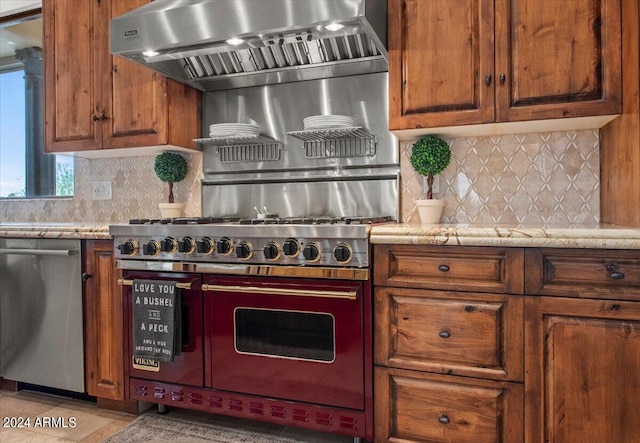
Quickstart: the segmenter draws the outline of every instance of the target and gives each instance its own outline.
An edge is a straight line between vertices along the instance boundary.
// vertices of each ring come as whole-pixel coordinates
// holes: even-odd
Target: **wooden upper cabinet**
[[[494,120],[494,100],[493,89],[484,83],[484,73],[489,74],[493,69],[493,0],[390,0],[389,5],[389,45],[390,125],[391,129],[415,128],[456,124],[473,124]]]
[[[102,125],[97,125],[92,118],[99,114],[99,104],[102,100],[101,93],[101,85],[96,84],[94,73],[101,71],[101,58],[95,57],[97,6],[97,1],[62,1],[44,0],[43,5],[45,95],[45,152],[100,149],[102,145]]]
[[[109,25],[111,18],[146,4],[149,0],[43,0],[45,43],[45,147],[47,152],[61,152],[166,145],[196,148],[192,139],[200,135],[199,111],[201,94],[190,87],[176,83],[149,69],[119,57],[110,56],[109,47]]]
[[[620,0],[573,0],[559,1],[521,0],[498,0],[496,4],[496,74],[498,83],[496,87],[497,121],[515,121],[614,114],[621,113],[621,67]]]
[[[389,44],[390,129],[408,129],[616,114],[621,111],[620,54],[620,0],[429,0],[389,0]]]

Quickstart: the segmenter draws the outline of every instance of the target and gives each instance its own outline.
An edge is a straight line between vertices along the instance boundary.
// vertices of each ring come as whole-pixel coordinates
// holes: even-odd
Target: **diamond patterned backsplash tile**
[[[598,223],[600,213],[599,180],[599,131],[595,129],[578,131],[445,139],[452,148],[452,160],[447,169],[439,175],[439,197],[446,199],[442,222],[446,223],[537,224]],[[405,222],[420,222],[414,200],[423,197],[423,178],[414,171],[410,163],[411,148],[415,141],[406,141],[400,143],[401,171],[401,219]]]
[[[0,212],[2,222],[29,222],[40,223],[45,222],[64,223],[71,222],[94,223],[124,223],[133,218],[160,217],[158,203],[166,201],[168,197],[168,184],[161,182],[154,172],[155,155],[149,156],[97,159],[74,158],[75,177],[73,198],[6,200],[0,201]],[[199,151],[188,154],[182,153],[187,160],[189,167],[188,174],[184,180],[174,185],[175,202],[185,202],[183,216],[201,216],[201,202],[200,183],[202,176],[202,155]],[[97,181],[112,181],[112,200],[92,200],[92,183]]]
[[[599,189],[599,132],[595,130],[445,139],[452,148],[451,164],[439,177],[439,195],[445,199],[443,223],[558,224],[598,223],[600,210]],[[101,159],[75,159],[75,194],[73,198],[0,201],[0,214],[2,222],[48,222],[123,223],[132,218],[159,217],[158,203],[166,199],[169,187],[157,178],[153,170],[155,156]],[[409,161],[413,141],[401,142],[401,195],[400,199],[401,221],[419,222],[414,199],[423,197],[423,178],[414,172]],[[202,178],[202,156],[200,152],[185,155],[189,164],[189,172],[185,180],[174,186],[176,201],[185,201],[184,216],[197,216],[201,214],[200,182]],[[112,200],[92,200],[91,195],[93,181],[112,181]]]

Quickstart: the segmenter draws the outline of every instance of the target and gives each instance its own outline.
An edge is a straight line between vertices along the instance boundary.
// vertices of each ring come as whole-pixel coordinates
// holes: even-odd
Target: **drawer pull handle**
[[[438,267],[439,271],[444,272],[448,272],[450,268],[449,267],[448,265],[441,265]]]
[[[449,338],[451,334],[448,331],[444,330],[439,332],[439,336],[444,339]]]
[[[617,271],[610,273],[610,277],[613,279],[618,280],[624,279],[625,275],[621,272]]]
[[[443,415],[439,417],[438,421],[442,424],[447,424],[451,421],[450,420],[447,415]]]

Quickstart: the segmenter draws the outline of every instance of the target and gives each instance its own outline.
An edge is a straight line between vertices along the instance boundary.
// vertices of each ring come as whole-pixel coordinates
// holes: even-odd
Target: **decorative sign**
[[[136,365],[150,367],[150,360],[157,360],[167,362],[172,362],[176,353],[176,342],[179,351],[180,342],[177,338],[180,327],[175,320],[180,319],[180,294],[175,281],[149,280],[133,280],[133,346],[134,368]]]

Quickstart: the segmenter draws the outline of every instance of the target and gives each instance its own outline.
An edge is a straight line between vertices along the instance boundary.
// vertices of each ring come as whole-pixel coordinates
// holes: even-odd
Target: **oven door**
[[[201,281],[201,275],[173,273],[126,271],[122,279],[125,307],[127,330],[127,340],[126,344],[127,356],[127,375],[131,377],[196,386],[204,386],[202,302]],[[155,365],[133,358],[133,307],[131,282],[137,279],[144,279],[170,281],[176,281],[182,286],[181,293],[181,337],[182,341],[180,353],[175,355],[173,362],[159,362]]]
[[[228,277],[222,278],[211,277],[203,287],[207,315],[211,318],[210,345],[212,360],[211,386],[218,389],[282,399],[356,409],[364,409],[363,287],[361,282],[316,280],[239,278]]]

